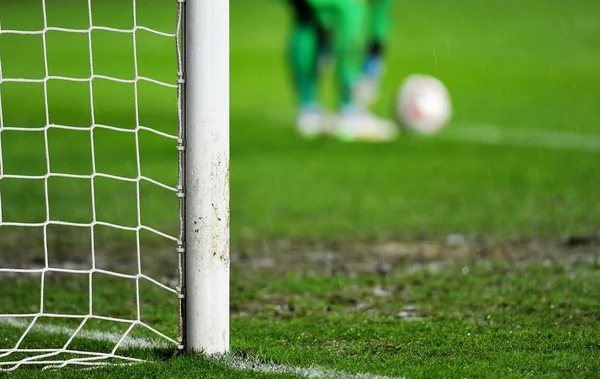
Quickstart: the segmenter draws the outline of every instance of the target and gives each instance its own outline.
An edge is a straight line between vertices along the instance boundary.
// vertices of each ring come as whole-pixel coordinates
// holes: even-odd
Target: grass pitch
[[[123,349],[123,354],[157,361],[152,364],[89,370],[84,376],[231,377],[294,377],[298,374],[284,368],[317,366],[321,375],[339,377],[347,372],[413,378],[448,377],[595,377],[600,370],[599,293],[600,164],[599,54],[600,5],[591,0],[510,2],[447,1],[398,2],[394,7],[395,25],[382,97],[375,110],[388,117],[397,83],[412,72],[435,74],[449,86],[455,107],[454,122],[436,138],[404,137],[389,145],[345,144],[330,140],[306,141],[295,135],[293,100],[285,65],[286,11],[277,1],[231,0],[231,119],[232,351],[246,366],[189,356],[172,357],[173,347]],[[129,178],[137,177],[134,134],[101,129],[94,130],[94,164],[89,130],[48,129],[48,133],[1,131],[2,174],[45,175],[48,171],[45,149],[47,137],[50,172],[86,175],[93,171]],[[47,83],[49,123],[86,127],[94,122],[128,129],[136,127],[133,85],[94,78],[92,97],[87,84],[50,79]],[[94,242],[84,227],[48,226],[48,263],[88,268],[92,242],[102,267],[132,274],[137,271],[135,233],[96,226]],[[40,127],[47,125],[43,83],[0,83],[3,126]],[[46,218],[44,180],[3,179],[0,183],[2,222],[43,222]],[[41,35],[0,35],[2,78],[44,78],[45,72]],[[91,75],[87,35],[50,31],[46,33],[48,75],[82,77]],[[52,178],[48,179],[49,218],[83,223],[92,221],[90,179]],[[138,223],[135,184],[99,177],[94,182],[96,215],[99,221],[135,227]],[[134,78],[132,36],[96,30],[92,33],[93,73],[125,79]],[[4,226],[0,228],[0,261],[3,267],[35,267],[45,263],[42,228]],[[139,84],[139,123],[171,135],[176,133],[175,90],[144,82]],[[139,74],[173,84],[176,63],[172,39],[137,31]],[[139,131],[141,174],[173,187],[176,183],[176,151],[172,140]],[[99,275],[93,277],[95,311],[112,317],[135,318],[136,302],[132,282]],[[177,234],[177,200],[171,192],[143,182],[139,207],[142,223],[171,236]],[[73,274],[47,279],[45,309],[76,313],[87,310],[90,279]],[[140,290],[142,318],[171,337],[177,334],[176,298],[150,283]],[[140,235],[143,272],[171,286],[175,267],[172,241],[145,231]],[[40,277],[3,276],[0,313],[39,311]],[[0,3],[1,29],[42,29],[40,0]],[[138,24],[168,32],[174,31],[176,2],[154,0],[138,3]],[[87,28],[86,1],[47,1],[48,26]],[[132,28],[131,5],[124,1],[94,2],[93,24],[121,28]],[[122,325],[97,322],[75,344],[82,349],[110,351],[112,336],[123,332]],[[30,346],[57,346],[67,340],[64,330],[78,326],[70,320],[52,320],[25,341]],[[23,324],[0,324],[1,348],[10,348],[24,328]],[[254,372],[248,362],[275,362],[278,372]],[[38,369],[20,369],[13,376],[37,377]],[[79,371],[67,370],[47,375],[77,376]],[[142,340],[152,334],[140,329],[134,335]],[[332,101],[330,85],[322,91]]]

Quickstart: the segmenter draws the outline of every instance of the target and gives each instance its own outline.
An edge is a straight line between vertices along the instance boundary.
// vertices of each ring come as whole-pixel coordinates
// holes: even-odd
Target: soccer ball
[[[412,131],[422,134],[431,135],[436,133],[442,129],[449,121],[452,113],[450,96],[448,91],[444,84],[436,78],[428,75],[414,74],[406,78],[400,87],[397,95],[396,104],[396,112],[399,119],[405,127]]]

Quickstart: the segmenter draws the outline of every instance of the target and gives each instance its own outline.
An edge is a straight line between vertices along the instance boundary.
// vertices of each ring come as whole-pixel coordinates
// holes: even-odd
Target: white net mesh
[[[181,284],[181,269],[177,251],[181,244],[182,223],[178,206],[181,201],[183,134],[180,112],[181,79],[179,37],[183,4],[175,0],[150,2],[144,17],[149,20],[167,19],[172,32],[141,25],[136,0],[115,2],[33,0],[20,2],[4,2],[0,7],[0,284],[2,291],[0,298],[0,370],[13,370],[25,364],[59,367],[68,364],[93,365],[120,362],[136,362],[149,357],[130,350],[180,345],[179,289]],[[142,153],[145,146],[159,146],[172,149],[173,155],[161,155],[144,168]],[[97,66],[117,67],[116,71],[126,72],[117,62],[124,54],[133,61],[129,75],[105,75]],[[96,18],[103,20],[128,20],[128,28],[98,25]],[[27,56],[25,39],[41,46],[39,55]],[[151,110],[166,103],[176,115],[162,118],[161,112]],[[53,24],[52,19],[59,24],[71,23],[83,26],[74,28]],[[172,246],[167,255],[156,254],[164,246]],[[123,36],[129,43],[122,49],[118,41]],[[32,25],[39,12],[41,27]],[[151,209],[146,219],[143,212],[151,206],[162,210]],[[131,101],[126,101],[123,92],[131,93]],[[168,72],[160,68],[166,59]],[[65,90],[71,84],[78,90]],[[41,71],[32,67],[43,64]],[[52,48],[60,45],[59,54]],[[150,77],[154,71],[160,79]],[[163,162],[162,156],[173,158]],[[151,153],[162,148],[150,148]]]

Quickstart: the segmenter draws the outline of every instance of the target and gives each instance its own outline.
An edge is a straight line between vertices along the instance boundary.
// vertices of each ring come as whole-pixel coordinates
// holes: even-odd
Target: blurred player
[[[364,89],[376,82],[381,73],[381,44],[372,43],[373,49],[369,54],[365,54],[369,34],[374,36],[372,25],[376,24],[369,21],[369,16],[378,14],[375,7],[371,9],[371,1],[359,0],[288,0],[292,6],[294,17],[294,25],[290,41],[290,58],[295,88],[299,104],[297,126],[301,134],[308,137],[313,137],[324,134],[332,134],[341,139],[349,140],[387,141],[396,138],[397,130],[393,122],[381,119],[369,113],[361,103],[372,101],[374,94]],[[320,55],[327,51],[329,46],[336,65],[336,74],[339,99],[339,112],[335,118],[329,117],[321,107],[317,96],[319,80],[318,68]]]

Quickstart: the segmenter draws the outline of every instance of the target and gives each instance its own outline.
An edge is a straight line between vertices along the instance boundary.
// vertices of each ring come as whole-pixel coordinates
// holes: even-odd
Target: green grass
[[[453,264],[440,271],[430,269],[409,273],[400,269],[385,277],[364,273],[358,278],[344,277],[339,278],[307,277],[294,275],[278,278],[261,278],[260,272],[239,273],[232,302],[244,309],[252,309],[247,303],[257,302],[263,304],[261,312],[243,315],[235,312],[232,322],[233,349],[259,359],[272,360],[290,365],[332,367],[347,371],[370,372],[411,377],[520,377],[531,375],[538,377],[592,377],[597,373],[599,352],[597,320],[598,264],[577,263],[563,267],[558,266],[544,267],[525,264],[519,267],[497,262],[493,264],[473,264],[466,275],[461,265]],[[100,377],[148,375],[150,370],[158,377],[179,377],[184,374],[220,377],[245,377],[241,374],[196,357],[183,356],[164,363],[120,369],[101,370],[85,374]],[[414,312],[425,319],[419,322],[394,317],[409,304],[415,304]],[[390,289],[388,293],[374,295],[372,290],[378,286]],[[286,311],[278,307],[267,308],[269,304],[289,305]],[[26,377],[30,371],[22,371],[19,375]]]
[[[407,135],[390,144],[375,145],[303,140],[293,131],[294,110],[284,53],[288,20],[285,8],[270,0],[231,0],[231,147],[232,347],[236,354],[283,364],[421,378],[440,377],[594,377],[600,370],[598,247],[594,243],[600,223],[598,150],[549,148],[536,139],[545,132],[591,141],[600,140],[600,76],[599,3],[592,1],[443,1],[397,2],[394,11],[395,24],[382,96],[375,111],[388,117],[397,84],[411,72],[433,73],[448,85],[454,102],[454,122],[435,139]],[[46,137],[51,172],[90,175],[93,171],[135,179],[139,174],[175,187],[177,153],[173,140],[139,131],[141,173],[137,169],[134,134],[98,128],[91,132],[50,128],[47,133],[1,130],[2,172],[6,175],[46,175]],[[91,97],[88,84],[53,80],[43,83],[0,83],[3,126],[42,127],[47,124],[44,102],[47,90],[49,123],[86,128],[93,122],[128,129],[136,128],[133,85],[95,78]],[[135,233],[98,225],[93,242],[86,228],[52,225],[47,228],[49,265],[72,263],[88,269],[92,242],[100,266],[130,274],[137,273]],[[220,377],[258,377],[257,373],[241,371],[193,355],[166,359],[173,351],[131,350],[124,353],[159,360],[155,364],[94,370],[85,376]],[[1,179],[2,222],[42,222],[46,220],[44,180]],[[86,78],[91,75],[87,35],[50,31],[46,34],[48,75]],[[48,179],[49,218],[82,223],[92,222],[91,180],[53,177]],[[45,74],[41,35],[0,35],[2,78],[43,78]],[[137,227],[136,185],[100,176],[93,182],[96,220]],[[134,79],[132,36],[96,30],[92,34],[93,74]],[[44,263],[43,228],[0,227],[0,265],[25,268]],[[176,135],[176,90],[141,81],[138,88],[139,124]],[[176,69],[173,40],[138,30],[136,37],[139,75],[174,84]],[[144,181],[140,186],[141,223],[172,236],[177,236],[177,201],[175,194]],[[96,278],[94,309],[112,317],[135,317],[134,281]],[[172,242],[151,232],[140,233],[143,272],[168,284],[175,271]],[[47,310],[82,312],[88,307],[88,276],[64,275],[48,289]],[[176,336],[176,299],[150,284],[141,290],[144,320],[172,336]],[[3,289],[0,313],[38,310],[40,279],[0,276]],[[0,5],[1,29],[42,29],[40,1],[3,1]],[[48,25],[87,29],[86,0],[47,1]],[[175,21],[175,1],[155,0],[138,2],[138,24],[172,33]],[[131,1],[94,1],[94,24],[132,29]],[[455,138],[478,127],[485,131],[490,127],[519,138],[522,144],[482,144]],[[560,247],[556,242],[571,236],[589,237],[591,245],[581,248]],[[3,349],[19,337],[19,328],[0,325]],[[30,343],[37,345],[57,344],[56,334],[33,334]],[[443,243],[444,237],[451,234],[475,236],[457,247]],[[106,342],[77,340],[85,348],[107,350]],[[40,371],[23,369],[13,376],[34,377]],[[123,332],[118,326],[101,325],[102,330]],[[47,374],[77,376],[77,370]],[[265,377],[292,377],[288,374],[261,374]],[[73,321],[53,320],[59,324],[73,327]],[[323,94],[332,101],[330,82]],[[419,318],[396,317],[402,311]]]

